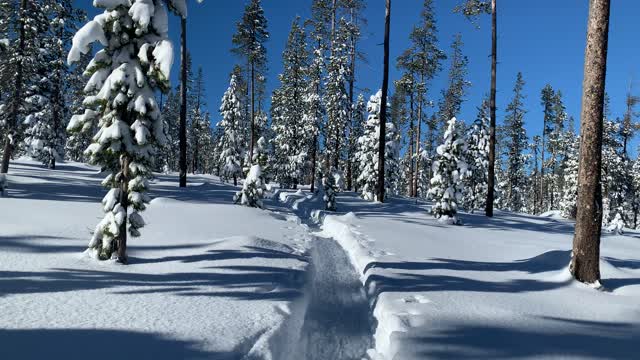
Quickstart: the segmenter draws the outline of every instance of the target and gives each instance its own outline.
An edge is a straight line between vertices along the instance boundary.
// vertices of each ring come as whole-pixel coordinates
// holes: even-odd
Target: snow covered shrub
[[[623,229],[625,225],[625,223],[620,213],[617,213],[615,217],[609,224],[607,228],[606,227],[607,232],[614,233],[618,235],[622,235],[624,233]]]
[[[448,123],[448,127],[444,135],[444,143],[437,148],[437,155],[433,164],[433,177],[431,180],[431,188],[428,193],[435,202],[433,209],[433,215],[443,222],[453,224],[460,224],[457,215],[458,206],[462,199],[463,185],[463,181],[468,175],[468,166],[464,158],[465,148],[466,148],[464,140],[459,135],[456,130],[457,118],[452,118]]]
[[[164,143],[165,138],[158,104],[155,95],[157,91],[167,91],[170,86],[169,80],[173,59],[173,46],[168,37],[168,16],[166,3],[181,15],[186,17],[186,5],[183,0],[129,0],[125,1],[95,0],[94,6],[104,9],[103,13],[96,16],[76,33],[68,58],[69,63],[79,62],[82,54],[88,54],[92,43],[99,43],[104,47],[95,53],[85,72],[90,78],[84,90],[89,94],[84,101],[84,105],[93,111],[86,111],[84,115],[73,117],[68,127],[69,132],[79,132],[95,120],[98,124],[98,130],[91,144],[85,152],[91,163],[99,165],[110,173],[102,183],[109,191],[102,201],[105,216],[96,227],[88,251],[91,255],[102,260],[110,259],[116,251],[119,262],[126,262],[126,248],[127,232],[134,237],[140,236],[140,230],[145,224],[141,214],[150,200],[146,192],[156,146]]]
[[[323,184],[324,194],[323,199],[325,202],[325,210],[330,211],[337,211],[336,197],[339,192],[342,188],[343,184],[343,178],[342,174],[338,171],[334,170],[331,174],[323,179]]]
[[[266,190],[266,185],[262,176],[262,170],[260,165],[253,165],[250,170],[244,182],[243,189],[234,195],[234,202],[245,206],[262,208],[264,206],[262,201]]]

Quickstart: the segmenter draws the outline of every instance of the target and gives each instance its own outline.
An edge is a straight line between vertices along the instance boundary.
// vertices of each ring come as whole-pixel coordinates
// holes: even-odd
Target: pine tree
[[[466,91],[471,84],[466,78],[468,73],[467,69],[468,63],[468,58],[462,54],[462,48],[463,44],[461,34],[456,34],[454,38],[451,48],[450,64],[447,89],[442,91],[442,99],[439,105],[439,115],[441,122],[441,134],[445,131],[449,120],[459,115]]]
[[[242,109],[241,104],[238,99],[238,89],[235,76],[232,74],[229,87],[222,98],[222,104],[220,108],[222,119],[217,126],[223,129],[224,132],[218,146],[220,146],[221,175],[227,179],[233,178],[234,185],[237,185],[237,179],[242,176],[242,167],[241,163],[244,151],[240,137],[241,130],[240,125],[242,122]]]
[[[467,142],[466,161],[469,166],[469,175],[465,180],[465,206],[471,212],[483,206],[486,200],[487,182],[488,155],[489,147],[489,131],[488,127],[489,115],[489,103],[485,99],[482,104],[478,109],[478,114],[476,119],[466,133]]]
[[[307,86],[304,94],[303,103],[302,132],[302,138],[304,150],[308,155],[309,181],[311,185],[310,191],[315,192],[318,151],[318,140],[320,133],[320,129],[325,113],[322,100],[322,77],[324,66],[324,60],[321,47],[318,47],[314,49],[310,65],[309,64]]]
[[[93,164],[99,164],[111,173],[102,183],[110,190],[103,200],[104,219],[96,226],[89,248],[99,259],[109,259],[115,250],[120,262],[127,263],[126,247],[127,231],[134,237],[140,236],[140,230],[145,224],[140,212],[144,210],[150,198],[146,193],[156,144],[162,144],[165,140],[154,91],[168,91],[170,71],[173,60],[173,47],[168,38],[167,10],[163,2],[146,2],[140,1],[130,4],[96,1],[105,11],[90,21],[75,34],[68,58],[70,63],[78,61],[81,55],[89,51],[89,44],[99,42],[104,48],[96,53],[88,71],[92,76],[87,85],[86,90],[99,89],[97,95],[87,97],[85,104],[91,105],[99,114],[99,129],[92,144],[87,150]],[[68,125],[73,131],[84,127],[84,123],[78,117],[75,122]],[[120,39],[120,41],[107,41],[107,39]]]
[[[276,151],[277,181],[285,188],[296,188],[302,180],[303,168],[308,156],[306,143],[308,139],[301,136],[305,135],[305,91],[307,91],[306,77],[308,69],[308,57],[305,31],[299,24],[299,18],[293,22],[283,56],[283,63],[284,71],[279,77],[282,86],[278,89],[280,110],[277,117],[273,118],[273,130],[275,134],[274,143]]]
[[[349,109],[348,96],[346,88],[349,68],[348,65],[348,38],[347,25],[345,20],[341,19],[332,43],[332,54],[329,60],[327,71],[328,71],[325,96],[325,106],[327,114],[327,122],[324,136],[325,138],[325,149],[329,166],[337,170],[343,155],[343,140],[345,136],[345,132],[349,119]]]
[[[505,154],[507,158],[506,178],[507,190],[507,195],[506,209],[517,212],[524,211],[525,199],[525,183],[526,175],[525,170],[526,160],[525,151],[527,148],[527,136],[524,127],[524,116],[526,112],[524,108],[524,96],[522,93],[525,83],[521,73],[518,73],[514,89],[514,95],[513,99],[506,109],[505,128],[506,141]]]
[[[437,155],[433,165],[433,177],[431,180],[431,187],[429,191],[429,195],[435,202],[432,212],[436,218],[443,222],[451,224],[460,224],[457,214],[459,206],[462,203],[464,187],[463,182],[468,175],[469,168],[465,160],[466,145],[463,139],[458,132],[459,126],[456,124],[457,120],[453,117],[449,122],[444,135],[444,143],[437,148]]]
[[[496,190],[497,178],[496,169],[500,170],[496,163],[499,158],[497,149],[496,114],[497,63],[497,0],[464,0],[454,8],[454,12],[462,13],[465,17],[473,22],[475,22],[480,14],[491,14],[492,31],[491,32],[492,45],[491,54],[491,76],[490,99],[490,134],[489,155],[488,178],[488,186],[486,206],[485,212],[487,217],[492,217],[494,212],[494,205]]]
[[[410,35],[411,47],[404,52],[398,59],[398,66],[415,76],[415,88],[416,94],[414,98],[417,105],[416,113],[415,156],[419,160],[423,155],[421,127],[425,118],[424,107],[427,101],[427,91],[429,83],[440,69],[442,60],[446,59],[446,55],[438,46],[436,21],[433,6],[433,0],[424,0],[420,24],[414,27]],[[417,196],[418,191],[419,175],[421,172],[421,162],[417,160],[416,169],[414,173],[413,195]]]
[[[13,39],[9,39],[6,62],[2,67],[2,78],[9,80],[9,87],[4,90],[10,95],[3,105],[2,119],[4,138],[4,144],[2,162],[0,166],[0,173],[8,173],[9,164],[14,152],[22,137],[24,128],[22,124],[26,112],[34,109],[31,103],[41,99],[36,97],[41,89],[37,88],[30,92],[26,92],[34,80],[39,80],[41,76],[37,72],[42,70],[42,66],[38,66],[42,58],[41,50],[42,46],[42,40],[39,35],[47,30],[42,5],[32,1],[20,0],[20,5],[4,6],[10,13],[9,20],[10,33],[15,34]],[[41,105],[39,101],[36,105]]]
[[[64,158],[66,135],[63,122],[69,111],[64,93],[68,89],[65,85],[71,74],[69,70],[64,63],[65,46],[70,44],[76,22],[82,14],[73,10],[71,1],[63,0],[47,6],[37,5],[39,13],[37,24],[41,30],[40,37],[40,48],[35,66],[35,73],[37,81],[29,86],[27,91],[26,106],[27,115],[24,124],[28,126],[25,132],[24,146],[27,153],[31,156],[41,161],[51,169],[55,169],[56,161]]]
[[[380,91],[371,97],[367,105],[367,109],[369,113],[368,118],[364,127],[364,133],[358,140],[358,150],[356,154],[356,160],[359,165],[359,175],[357,182],[362,198],[369,201],[378,201],[377,192],[379,166],[378,168],[379,154],[380,134],[379,130],[381,121],[380,116],[381,98],[382,92]],[[392,122],[386,122],[385,161],[385,189],[391,193],[394,185],[399,170],[398,159],[398,138],[396,129]]]
[[[560,208],[564,216],[571,219],[575,219],[576,215],[577,207],[578,179],[579,153],[579,139],[576,139],[574,134],[569,150],[568,157],[564,163],[564,181],[563,196],[560,202]]]
[[[246,60],[251,93],[249,148],[249,158],[252,158],[254,145],[256,140],[256,130],[255,126],[256,114],[256,84],[265,79],[267,59],[265,44],[269,37],[267,26],[267,21],[264,15],[264,11],[261,5],[261,0],[253,0],[246,6],[242,21],[238,22],[237,31],[233,38],[234,47],[233,52],[241,56]]]
[[[237,193],[234,197],[234,202],[245,206],[263,208],[263,203],[262,201],[266,187],[264,179],[262,175],[260,164],[254,164],[251,168],[244,182],[242,190]]]

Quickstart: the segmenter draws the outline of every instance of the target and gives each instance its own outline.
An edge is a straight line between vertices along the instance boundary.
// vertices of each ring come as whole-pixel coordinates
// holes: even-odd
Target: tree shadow
[[[184,263],[192,263],[206,261],[215,261],[235,259],[249,259],[253,258],[276,259],[295,259],[304,262],[308,261],[307,257],[302,256],[283,251],[253,246],[244,246],[240,249],[220,249],[210,250],[203,254],[170,256],[158,258],[130,258],[131,264],[141,264],[177,261]]]
[[[120,357],[131,359],[216,359],[224,360],[239,359],[242,354],[205,351],[198,349],[199,344],[195,342],[173,339],[160,334],[121,330],[72,329],[0,329],[0,359],[66,359],[70,360],[77,359],[108,360]]]
[[[608,359],[634,359],[637,352],[637,342],[640,337],[640,328],[637,324],[606,322],[585,321],[557,318],[541,318],[545,328],[538,328],[539,321],[530,326],[511,326],[492,323],[488,324],[461,322],[453,322],[426,335],[417,331],[403,338],[399,356],[406,356],[410,358],[454,359],[476,359],[480,358],[503,359],[517,359],[542,357]]]
[[[517,271],[535,274],[551,271],[556,271],[561,270],[566,267],[571,258],[571,251],[565,250],[553,250],[531,258],[506,262],[493,262],[473,261],[450,259],[434,258],[430,261],[418,262],[373,262],[367,265],[364,271],[365,273],[374,268],[396,270],[443,270],[466,271],[489,271],[496,272]]]
[[[52,269],[42,272],[0,271],[0,297],[18,294],[53,293],[70,292],[86,290],[110,290],[116,294],[139,294],[160,293],[181,296],[206,296],[234,298],[244,300],[262,300],[266,299],[291,300],[301,295],[305,277],[304,270],[266,266],[248,266],[232,268],[218,267],[206,272],[192,272],[153,274],[76,269]]]
[[[64,245],[47,243],[48,240],[54,241],[59,240],[82,240],[77,238],[71,238],[54,236],[38,235],[22,235],[18,236],[0,236],[0,250],[4,251],[22,253],[79,253],[86,247],[75,245]],[[181,244],[179,245],[162,245],[156,246],[140,245],[136,245],[134,252],[149,250],[171,250],[192,249],[206,247],[208,244]]]

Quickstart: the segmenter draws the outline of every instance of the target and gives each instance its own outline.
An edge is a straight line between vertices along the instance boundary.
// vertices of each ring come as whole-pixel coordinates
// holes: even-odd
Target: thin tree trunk
[[[351,53],[350,75],[349,84],[349,102],[350,106],[349,111],[349,122],[351,125],[351,130],[349,134],[349,144],[347,158],[347,189],[352,190],[353,181],[352,177],[353,175],[353,171],[352,150],[351,145],[353,142],[352,137],[354,105],[354,87],[355,79],[356,57],[356,41],[353,35],[351,39],[352,44]],[[351,15],[351,21],[354,22],[354,12],[353,7],[350,11]]]
[[[584,72],[581,121],[580,163],[578,177],[578,189],[576,225],[573,243],[573,254],[570,270],[574,277],[579,281],[586,283],[594,283],[600,280],[600,241],[602,217],[601,167],[602,163],[603,114],[607,56],[610,6],[610,0],[591,0],[590,2]]]
[[[413,197],[418,197],[418,188],[420,168],[421,137],[421,129],[423,113],[423,100],[425,96],[420,89],[419,94],[417,114],[417,132],[415,142],[415,155],[416,159],[415,160],[416,164],[415,173],[413,181]],[[421,85],[424,86],[425,79],[423,73],[421,76]]]
[[[491,61],[492,65],[491,74],[490,105],[490,129],[488,179],[488,188],[485,213],[487,217],[493,217],[494,209],[495,173],[496,151],[496,85],[497,63],[497,0],[491,0],[492,10],[492,50]]]
[[[311,193],[315,193],[316,172],[317,162],[317,158],[318,138],[316,134],[313,139],[312,158],[311,180],[311,187],[310,189]]]
[[[254,147],[255,139],[255,64],[251,61],[251,110],[250,141],[249,160],[249,165],[251,165],[253,158]]]
[[[414,107],[414,95],[412,90],[410,93],[410,120],[409,143],[409,157],[410,167],[409,180],[410,178],[409,187],[409,197],[415,197],[414,186],[414,161],[413,157],[414,151],[414,132],[415,134],[414,125],[414,114],[415,116]]]
[[[387,107],[387,97],[389,81],[389,55],[391,4],[391,0],[386,0],[385,26],[384,45],[384,64],[382,90],[380,114],[379,148],[378,161],[378,202],[384,202],[385,198],[385,161],[386,139]]]
[[[18,118],[20,107],[20,103],[22,100],[23,76],[24,76],[23,62],[25,47],[25,28],[26,26],[24,16],[27,5],[27,0],[21,0],[20,11],[20,25],[19,32],[18,59],[16,66],[16,71],[14,95],[12,101],[12,107],[10,115],[3,153],[2,163],[0,167],[0,173],[6,174],[8,172],[13,150],[18,123]]]
[[[124,155],[121,165],[122,176],[120,182],[120,188],[121,192],[119,202],[123,209],[124,210],[125,218],[119,229],[119,235],[116,240],[117,242],[117,258],[119,263],[127,264],[127,233],[128,211],[128,207],[129,203],[128,198],[129,169],[129,158]]]
[[[186,128],[187,106],[187,35],[186,18],[182,17],[181,20],[181,98],[180,121],[179,137],[180,157],[179,187],[187,187],[187,139]]]

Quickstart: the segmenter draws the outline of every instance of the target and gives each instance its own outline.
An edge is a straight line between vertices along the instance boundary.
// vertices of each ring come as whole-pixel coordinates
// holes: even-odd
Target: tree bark
[[[414,189],[413,185],[414,181],[413,182],[414,176],[414,161],[413,157],[414,149],[414,98],[413,91],[411,91],[410,96],[410,116],[409,139],[409,160],[410,164],[409,169],[409,178],[410,180],[409,185],[409,189],[408,189],[410,197],[415,197]]]
[[[249,157],[248,161],[250,166],[253,160],[253,156],[255,139],[255,65],[253,61],[251,63],[251,115],[250,134],[250,138]]]
[[[602,217],[602,198],[601,175],[604,100],[608,43],[610,0],[590,0],[589,15],[585,56],[581,119],[581,131],[580,160],[578,178],[578,189],[576,225],[573,243],[573,254],[570,270],[576,280],[586,283],[594,283],[600,280],[600,241]]]
[[[180,121],[179,137],[180,157],[180,162],[179,187],[187,187],[187,143],[186,126],[187,104],[187,35],[186,18],[182,17],[181,20],[181,98]]]
[[[122,177],[120,181],[120,188],[121,192],[119,202],[124,210],[125,218],[119,229],[119,235],[116,240],[117,242],[117,261],[123,264],[127,264],[128,260],[127,255],[127,238],[128,208],[129,204],[128,197],[129,169],[129,158],[124,155],[121,165]]]
[[[421,137],[421,129],[423,114],[423,102],[425,95],[423,92],[422,88],[419,88],[418,94],[419,98],[418,100],[417,119],[417,132],[415,142],[415,164],[416,162],[415,172],[413,180],[413,187],[412,191],[413,197],[418,197],[418,187],[420,168]],[[420,85],[425,87],[425,79],[424,72],[421,76],[421,81]]]
[[[495,173],[496,149],[496,85],[497,63],[497,0],[491,0],[492,10],[492,47],[491,64],[492,62],[491,75],[490,104],[490,125],[489,154],[488,177],[487,185],[488,185],[485,213],[487,217],[493,217],[494,209]]]
[[[20,107],[20,103],[22,100],[23,76],[24,76],[23,62],[25,47],[25,39],[26,35],[24,14],[27,6],[27,0],[21,0],[20,11],[20,26],[19,30],[18,61],[16,65],[16,71],[14,95],[12,101],[12,107],[10,117],[7,125],[8,129],[5,140],[2,162],[0,166],[0,173],[6,174],[8,171],[14,147],[16,132],[18,124],[18,118]]]
[[[386,139],[387,107],[387,97],[389,81],[389,55],[391,4],[391,0],[386,0],[385,26],[384,45],[384,64],[382,90],[380,113],[379,148],[378,161],[378,202],[384,202],[385,198],[385,161]]]

